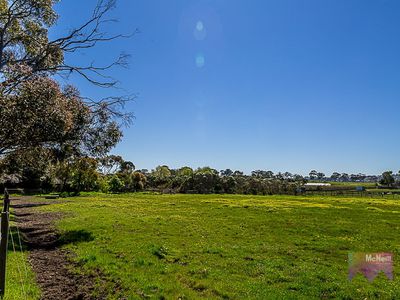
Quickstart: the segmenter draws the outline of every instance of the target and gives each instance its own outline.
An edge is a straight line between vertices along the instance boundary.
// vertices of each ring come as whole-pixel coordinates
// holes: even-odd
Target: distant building
[[[308,187],[317,186],[315,187],[322,186],[331,186],[331,184],[329,183],[307,183],[305,184],[306,188],[308,185]]]

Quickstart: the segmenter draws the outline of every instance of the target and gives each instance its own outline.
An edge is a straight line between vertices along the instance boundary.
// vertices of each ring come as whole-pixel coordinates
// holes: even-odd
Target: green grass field
[[[42,207],[41,210],[66,212],[68,216],[57,224],[71,242],[66,247],[73,249],[82,268],[76,271],[106,276],[108,284],[98,280],[98,286],[109,292],[109,299],[117,299],[128,295],[128,299],[148,298],[153,299],[222,299],[318,299],[322,298],[361,299],[400,299],[399,263],[400,245],[400,202],[395,200],[276,196],[204,195],[168,195],[130,194],[126,195],[92,195],[76,198],[69,198],[69,202]],[[348,267],[347,256],[350,251],[378,252],[385,251],[394,253],[395,281],[389,281],[381,273],[372,284],[360,275],[350,282],[347,278]]]
[[[368,182],[327,182],[333,186],[347,186],[352,187],[363,186],[367,188],[376,188],[376,183]]]

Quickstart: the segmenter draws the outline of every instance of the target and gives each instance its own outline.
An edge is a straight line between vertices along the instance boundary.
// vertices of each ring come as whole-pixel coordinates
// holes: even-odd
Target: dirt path
[[[75,274],[70,269],[74,264],[71,260],[72,254],[68,251],[64,249],[60,249],[59,236],[54,226],[54,222],[63,216],[59,213],[41,213],[34,211],[35,207],[46,205],[56,202],[55,200],[49,201],[31,197],[11,198],[11,206],[14,210],[16,220],[24,241],[30,251],[29,256],[29,261],[36,275],[36,280],[42,291],[42,299],[50,300],[61,299],[72,300],[85,299],[104,299],[104,297],[97,297],[95,298],[91,296],[94,286],[94,279]]]

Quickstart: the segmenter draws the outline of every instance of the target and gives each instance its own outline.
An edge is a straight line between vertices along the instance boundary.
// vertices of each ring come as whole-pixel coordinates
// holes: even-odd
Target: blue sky
[[[217,169],[231,168],[249,172],[255,169],[292,172],[306,174],[313,168],[329,174],[333,171],[348,172],[380,173],[387,169],[399,171],[400,48],[400,1],[394,0],[258,0],[213,0],[147,1],[120,0],[111,15],[120,21],[106,26],[106,31],[128,33],[138,28],[141,32],[132,38],[116,41],[89,51],[76,54],[68,60],[75,63],[92,62],[107,63],[121,51],[131,54],[130,68],[113,70],[112,75],[118,78],[125,93],[138,93],[138,99],[126,107],[137,116],[132,126],[124,129],[124,139],[113,151],[134,162],[137,168],[152,168],[163,163],[174,168],[187,165],[192,167],[211,166]],[[80,23],[89,16],[96,0],[62,1],[56,7],[61,16],[56,29],[51,32],[55,36]],[[70,80],[79,87],[84,95],[96,97],[121,93],[121,91],[98,89],[73,76]]]

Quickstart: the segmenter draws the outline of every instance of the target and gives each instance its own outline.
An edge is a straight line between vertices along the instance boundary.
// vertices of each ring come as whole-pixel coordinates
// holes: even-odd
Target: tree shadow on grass
[[[83,229],[79,230],[74,230],[66,231],[59,233],[54,233],[54,231],[42,228],[36,229],[21,230],[19,233],[15,226],[11,226],[9,231],[8,248],[9,251],[24,251],[38,249],[45,249],[50,250],[70,244],[77,244],[83,242],[89,242],[94,240],[94,237],[92,233],[88,231]]]
[[[31,203],[13,204],[11,201],[10,206],[10,208],[17,209],[29,208],[33,208],[37,207],[44,206],[51,204],[52,203],[39,202],[35,203]]]
[[[57,246],[61,246],[69,244],[75,244],[83,242],[89,242],[94,240],[94,238],[93,234],[89,231],[82,229],[78,230],[73,230],[62,232],[58,237],[56,244]]]

